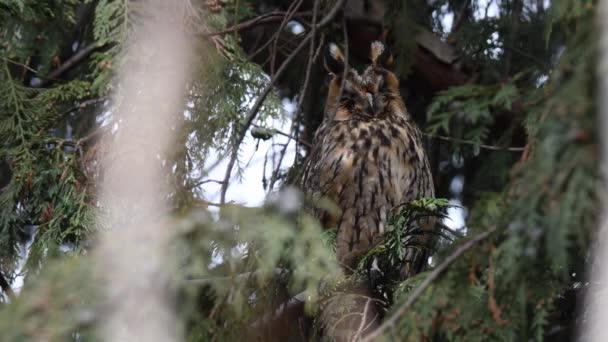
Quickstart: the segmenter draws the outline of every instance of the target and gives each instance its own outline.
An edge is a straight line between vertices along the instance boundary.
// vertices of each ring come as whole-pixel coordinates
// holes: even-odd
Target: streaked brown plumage
[[[386,68],[392,63],[392,57],[382,43],[374,42],[371,51],[372,63],[361,76],[353,69],[347,70],[343,91],[340,97],[340,90],[344,68],[344,63],[340,50],[333,44],[326,54],[326,66],[333,76],[330,83],[324,120],[316,132],[314,144],[303,177],[303,189],[314,197],[325,197],[334,202],[340,209],[339,213],[318,210],[317,214],[325,229],[337,229],[336,250],[338,261],[348,273],[357,266],[358,261],[375,243],[377,237],[387,230],[392,208],[399,204],[423,197],[434,197],[434,188],[428,160],[422,145],[421,134],[408,112],[400,96],[398,78]],[[405,276],[415,273],[427,259],[421,257],[421,252],[412,250],[407,252],[411,263],[405,266]],[[432,224],[427,222],[423,229],[431,229]],[[428,235],[421,240],[428,241]]]

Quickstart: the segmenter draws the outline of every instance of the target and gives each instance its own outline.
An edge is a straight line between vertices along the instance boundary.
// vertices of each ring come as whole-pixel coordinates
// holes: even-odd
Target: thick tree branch
[[[466,252],[474,247],[481,242],[487,239],[497,228],[493,228],[476,236],[460,246],[429,274],[425,280],[410,294],[405,302],[395,310],[393,314],[384,321],[378,328],[363,339],[366,342],[371,341],[383,335],[386,331],[388,329],[396,325],[398,321],[416,302],[431,284],[435,281],[457,260]]]

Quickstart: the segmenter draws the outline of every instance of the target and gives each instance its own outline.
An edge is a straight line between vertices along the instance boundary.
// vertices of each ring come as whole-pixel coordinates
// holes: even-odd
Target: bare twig
[[[289,270],[280,268],[276,268],[270,271],[266,271],[260,270],[238,274],[231,276],[216,277],[202,278],[192,278],[185,281],[187,285],[207,285],[215,283],[225,282],[230,281],[237,282],[248,281],[261,276],[271,273],[276,277],[280,277],[289,274]]]
[[[295,111],[289,135],[275,130],[279,134],[289,137],[289,139],[286,145],[281,151],[278,163],[273,172],[268,189],[268,193],[272,191],[276,182],[286,151],[288,145],[292,138],[292,136],[299,125],[299,119],[302,111],[302,107],[310,79],[310,76],[314,59],[315,48],[316,26],[319,4],[319,0],[315,0],[313,10],[313,18],[311,36],[313,37],[310,45],[308,61],[305,78]],[[312,145],[297,138],[293,138],[294,139],[312,149]]]
[[[287,137],[291,140],[294,140],[301,144],[302,144],[308,147],[312,147],[312,144],[309,142],[296,137],[295,136],[284,132],[274,128],[267,128],[256,124],[252,124],[252,126],[258,128],[266,130],[269,130],[269,132],[283,136]]]
[[[473,141],[467,140],[451,137],[426,133],[423,133],[423,135],[433,138],[435,138],[446,141],[461,143],[463,144],[476,145],[477,143]],[[505,147],[483,144],[477,145],[481,148],[489,150],[498,151],[521,152],[525,150],[525,147]]]
[[[63,117],[69,114],[74,111],[79,110],[92,105],[96,105],[96,104],[105,102],[108,98],[106,97],[98,97],[100,98],[96,98],[83,101],[72,107],[64,111],[60,116]]]
[[[429,274],[423,282],[410,294],[405,302],[387,319],[374,331],[361,340],[367,342],[379,337],[388,329],[394,326],[404,313],[410,309],[422,295],[431,284],[436,280],[458,259],[466,252],[489,237],[497,228],[493,228],[476,236],[460,246]]]
[[[230,160],[225,173],[224,182],[222,185],[220,203],[225,203],[226,190],[227,191],[232,170],[237,159],[239,147],[245,137],[248,130],[256,116],[263,102],[272,89],[275,83],[282,75],[286,69],[286,68],[300,51],[306,46],[312,38],[312,33],[310,33],[302,40],[297,48],[287,58],[282,64],[277,71],[274,78],[270,81],[247,114],[243,128],[239,135],[237,137],[236,143],[233,147]],[[332,9],[323,19],[319,24],[315,26],[318,30],[331,22],[331,21],[342,7],[345,0],[338,0]]]
[[[93,43],[80,50],[73,55],[62,64],[56,69],[52,71],[49,75],[44,77],[44,78],[37,87],[43,87],[51,83],[52,81],[57,79],[67,71],[79,63],[93,52],[104,47],[106,45],[97,43]]]
[[[200,186],[207,183],[212,183],[223,184],[223,181],[211,179],[209,179],[207,180],[201,181],[194,184],[192,187],[193,188]]]
[[[38,74],[38,71],[32,68],[27,65],[13,60],[5,57],[0,57],[1,58],[5,61],[14,65],[19,66],[26,70],[33,72],[34,74]]]
[[[334,18],[337,14],[343,7],[345,3],[345,0],[338,0],[334,6],[330,11],[330,12],[326,14],[324,18],[321,20],[317,26],[317,28],[321,28],[327,26]]]
[[[455,21],[451,28],[449,35],[450,38],[454,36],[454,34],[458,32],[464,21],[467,15],[467,11],[471,4],[471,0],[465,0],[465,3],[464,3],[459,11]]]
[[[295,0],[289,7],[286,15],[283,19],[276,32],[274,36],[273,42],[273,46],[271,50],[272,57],[270,64],[270,71],[271,77],[274,77],[274,71],[276,56],[277,51],[278,39],[285,26],[302,4],[303,0]]]
[[[270,23],[279,22],[283,21],[288,12],[272,12],[270,13],[264,14],[233,26],[224,30],[215,32],[206,33],[201,36],[206,37],[211,37],[220,35],[224,35],[229,33],[236,32],[253,27],[254,26]],[[304,12],[300,13],[293,13],[292,17],[300,18],[304,18],[309,16],[312,14],[309,12]]]

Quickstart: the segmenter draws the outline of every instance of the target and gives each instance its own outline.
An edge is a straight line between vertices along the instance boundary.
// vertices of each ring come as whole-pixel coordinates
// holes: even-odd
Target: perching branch
[[[457,260],[466,252],[489,237],[497,228],[493,228],[476,236],[459,247],[451,254],[427,276],[425,280],[412,292],[404,303],[374,331],[364,338],[362,341],[367,342],[379,337],[388,329],[396,325],[397,321],[413,306],[431,284],[435,281]]]

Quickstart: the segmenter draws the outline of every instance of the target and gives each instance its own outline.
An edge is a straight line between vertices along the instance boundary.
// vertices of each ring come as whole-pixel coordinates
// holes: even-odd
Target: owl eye
[[[342,52],[338,46],[334,43],[329,43],[325,50],[324,57],[324,64],[326,69],[331,73],[337,76],[341,76],[343,72],[345,67],[344,62],[344,56]]]

